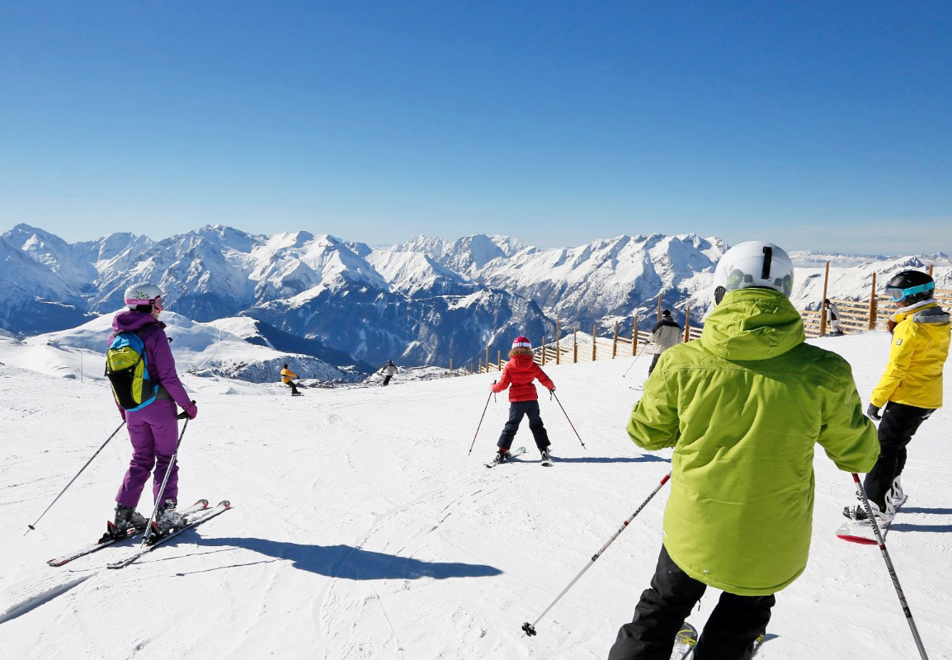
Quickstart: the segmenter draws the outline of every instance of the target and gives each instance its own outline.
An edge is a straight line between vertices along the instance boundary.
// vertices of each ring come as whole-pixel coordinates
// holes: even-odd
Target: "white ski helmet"
[[[154,306],[157,298],[162,297],[162,292],[157,286],[150,284],[137,284],[129,287],[125,290],[123,298],[124,302],[129,308],[133,309],[140,305],[147,305]]]
[[[780,292],[789,298],[792,291],[794,279],[794,267],[788,255],[783,249],[772,243],[759,241],[747,241],[734,246],[723,255],[716,267],[714,277],[713,303],[716,307],[728,291],[745,288],[769,288]]]

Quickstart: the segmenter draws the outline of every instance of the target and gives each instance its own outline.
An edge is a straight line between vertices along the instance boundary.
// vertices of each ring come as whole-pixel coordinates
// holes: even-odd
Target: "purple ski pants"
[[[157,498],[178,440],[177,409],[175,403],[170,399],[160,399],[139,411],[126,413],[126,420],[131,442],[134,450],[130,465],[116,498],[117,503],[134,508],[138,503],[143,489],[155,464],[156,468],[153,477],[153,501]],[[177,502],[178,463],[176,463],[169,476],[163,499]]]

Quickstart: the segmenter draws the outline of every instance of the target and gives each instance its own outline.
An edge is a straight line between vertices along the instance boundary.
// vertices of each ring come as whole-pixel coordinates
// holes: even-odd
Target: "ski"
[[[108,532],[98,541],[71,552],[48,560],[47,565],[54,567],[60,567],[73,560],[99,551],[105,548],[137,537],[141,534],[141,530],[131,529],[125,536],[119,537],[112,537]],[[194,514],[207,508],[209,502],[203,499],[198,501],[186,510],[183,514],[185,516]],[[107,521],[107,527],[114,526],[111,521]]]
[[[840,528],[836,531],[836,536],[841,539],[849,542],[864,545],[878,545],[879,542],[876,536],[871,524],[865,520],[861,521],[849,520],[842,524]],[[879,522],[879,527],[884,541],[891,523],[887,523]]]
[[[849,542],[864,545],[878,545],[878,540],[872,526],[868,520],[863,520],[859,521],[850,519],[843,523],[840,528],[836,531],[836,536],[841,539]],[[893,518],[888,522],[878,521],[880,531],[884,540],[893,521],[901,506],[908,498],[904,498],[896,508]]]
[[[670,658],[672,660],[684,660],[693,651],[698,639],[698,634],[694,626],[685,621],[676,636],[674,646]]]
[[[140,546],[134,553],[121,560],[107,564],[107,568],[112,569],[118,569],[123,568],[133,563],[146,554],[185,531],[192,529],[205,522],[223,513],[231,508],[230,501],[224,500],[211,509],[205,509],[192,519],[188,521],[181,527],[160,538],[153,543],[149,545]]]
[[[522,455],[526,453],[526,449],[524,446],[510,451],[510,456],[508,460],[503,462],[509,462],[515,458]],[[499,463],[494,461],[485,464],[485,467],[490,468],[496,467]]]

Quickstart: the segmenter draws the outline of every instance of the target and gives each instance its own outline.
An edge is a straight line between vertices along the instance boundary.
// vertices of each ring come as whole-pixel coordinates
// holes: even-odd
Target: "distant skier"
[[[898,273],[886,284],[886,291],[899,309],[889,321],[893,336],[887,367],[871,396],[867,416],[879,421],[878,434],[880,449],[879,459],[864,480],[864,486],[874,514],[881,522],[890,522],[896,510],[907,499],[899,480],[908,456],[906,447],[920,426],[943,402],[943,367],[948,355],[952,330],[949,314],[942,309],[934,298],[934,280],[925,273],[910,270]],[[867,516],[862,504],[844,508],[844,515],[855,520],[865,520]]]
[[[650,337],[650,341],[647,351],[655,354],[649,366],[648,373],[650,376],[656,366],[661,354],[666,350],[682,342],[683,332],[683,328],[673,319],[670,310],[664,310],[661,316],[661,320],[657,322],[653,329]]]
[[[714,273],[713,307],[699,340],[675,346],[663,354],[654,373],[646,380],[644,396],[634,406],[626,431],[637,445],[651,451],[673,446],[671,491],[664,515],[661,552],[650,588],[643,592],[632,622],[621,627],[608,658],[612,660],[668,660],[679,629],[709,585],[723,591],[694,649],[697,659],[748,660],[755,639],[766,630],[776,593],[793,582],[805,569],[810,545],[814,496],[813,458],[816,441],[842,471],[859,472],[874,464],[878,451],[874,426],[865,418],[848,363],[836,354],[806,344],[801,317],[788,300],[795,270],[787,254],[774,244],[752,241],[740,244],[725,252]]]
[[[280,373],[282,378],[282,382],[290,387],[292,396],[296,396],[300,395],[296,385],[292,379],[300,377],[297,374],[290,370],[288,364],[285,363]]]
[[[162,294],[159,288],[150,284],[129,286],[124,293],[124,302],[130,308],[114,316],[107,354],[107,368],[120,414],[126,422],[134,451],[130,465],[116,498],[115,533],[123,535],[131,528],[143,529],[148,521],[135,510],[142,491],[154,465],[153,484],[153,499],[157,498],[178,440],[177,403],[192,420],[197,416],[197,406],[190,398],[179,379],[164,324],[157,319],[163,309]],[[160,531],[182,525],[182,517],[176,510],[178,487],[178,462],[170,472],[156,519]],[[137,359],[140,351],[143,358],[124,371],[116,370],[123,355]]]
[[[825,299],[823,305],[824,312],[827,317],[827,321],[830,328],[829,334],[832,336],[840,336],[844,334],[840,326],[840,314],[837,305],[828,299]]]
[[[382,369],[385,375],[383,383],[383,386],[387,386],[392,378],[396,374],[398,370],[396,366],[392,361],[393,360],[388,360],[388,362]]]
[[[508,361],[498,382],[492,384],[490,388],[492,392],[499,393],[511,386],[509,393],[510,406],[509,417],[497,443],[498,450],[493,463],[501,463],[509,459],[509,452],[516,433],[523,417],[528,416],[530,429],[544,462],[550,461],[549,450],[550,443],[540,413],[537,393],[533,380],[538,379],[549,391],[555,391],[555,384],[534,361],[530,339],[520,335],[513,342]]]

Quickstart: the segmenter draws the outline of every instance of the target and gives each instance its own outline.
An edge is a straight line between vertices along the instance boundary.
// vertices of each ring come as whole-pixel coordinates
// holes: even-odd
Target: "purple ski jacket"
[[[113,333],[108,340],[110,345],[118,332],[138,332],[145,346],[149,376],[154,383],[161,384],[178,406],[184,409],[191,407],[191,400],[177,374],[173,355],[164,329],[166,325],[148,314],[133,310],[117,313],[113,320]]]

